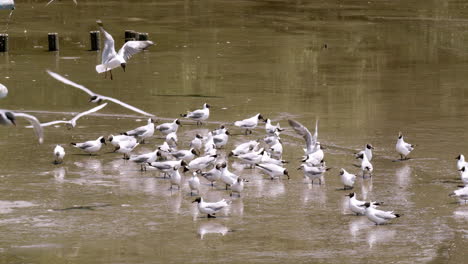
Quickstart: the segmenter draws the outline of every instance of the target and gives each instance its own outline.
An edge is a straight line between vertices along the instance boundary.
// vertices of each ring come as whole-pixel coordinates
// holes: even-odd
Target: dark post
[[[49,51],[58,51],[59,49],[59,44],[58,33],[48,33],[48,37]]]
[[[148,33],[139,33],[139,39],[137,40],[141,41],[145,41],[148,40]]]
[[[91,46],[90,50],[92,51],[96,51],[100,50],[100,32],[98,31],[90,31],[90,40]]]
[[[137,33],[133,30],[125,30],[125,42],[133,40],[136,40],[137,38]]]
[[[0,34],[0,52],[8,52],[8,34]]]

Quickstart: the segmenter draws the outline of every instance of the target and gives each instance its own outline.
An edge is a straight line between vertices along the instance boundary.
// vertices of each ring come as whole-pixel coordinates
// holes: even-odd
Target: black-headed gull
[[[323,162],[324,158],[324,153],[321,146],[320,142],[316,142],[315,145],[315,146],[309,154],[308,153],[306,157],[304,157],[302,161],[309,164],[313,166],[317,166],[321,164]]]
[[[203,172],[200,174],[210,182],[212,187],[214,186],[214,182],[220,180],[222,173],[221,169],[222,165],[223,164],[216,164],[212,170],[205,172]]]
[[[167,173],[169,173],[171,170],[178,169],[183,166],[185,166],[188,164],[184,161],[182,160],[179,160],[175,161],[157,161],[149,163],[147,164],[149,165],[152,167],[153,167],[162,172],[163,172],[164,176],[165,177]]]
[[[199,197],[192,202],[193,203],[197,202],[198,204],[198,209],[201,213],[206,214],[208,218],[216,218],[214,215],[224,208],[230,205],[229,204],[225,199],[220,200],[222,201],[208,203],[210,202],[204,202],[203,198]]]
[[[200,181],[198,177],[197,172],[193,172],[192,177],[188,180],[188,184],[191,191],[190,193],[191,197],[196,190],[197,195],[199,195],[199,193]]]
[[[260,164],[256,164],[256,167],[261,169],[264,172],[269,175],[271,180],[272,180],[275,178],[279,178],[283,175],[286,175],[290,180],[290,177],[288,171],[288,170],[281,166],[275,164],[269,163],[262,163]]]
[[[400,160],[406,160],[409,158],[407,157],[410,153],[410,152],[414,150],[415,145],[410,144],[405,142],[403,138],[403,136],[401,132],[399,132],[398,140],[396,144],[396,151],[397,151],[401,158]]]
[[[102,59],[101,64],[96,66],[96,71],[100,73],[109,71],[111,81],[113,78],[112,73],[112,69],[119,67],[122,67],[125,72],[127,60],[131,58],[134,55],[142,51],[150,46],[155,44],[151,41],[127,41],[117,53],[115,49],[114,39],[109,33],[104,30],[103,25],[101,20],[96,21],[99,26],[101,31],[104,36],[104,48],[102,52]]]
[[[97,152],[101,149],[102,145],[102,144],[106,144],[105,142],[105,138],[102,136],[95,140],[92,140],[80,143],[72,143],[70,144],[77,148],[78,148],[90,154]]]
[[[199,134],[196,134],[195,138],[191,141],[190,146],[192,148],[196,149],[197,151],[201,151],[203,144],[203,140],[202,142],[203,137]]]
[[[63,147],[59,145],[56,145],[55,149],[54,147],[54,164],[59,164],[63,162],[63,159],[65,155],[65,151]]]
[[[237,193],[240,198],[241,196],[241,192],[243,191],[244,187],[244,179],[243,179],[240,177],[238,177],[235,183],[231,185],[231,192],[230,196],[234,195],[233,194],[233,193]]]
[[[176,159],[179,160],[184,160],[188,162],[192,160],[197,156],[199,155],[197,151],[193,148],[192,148],[188,150],[180,150],[169,153],[172,156]]]
[[[303,137],[306,143],[305,154],[309,154],[315,151],[315,148],[318,136],[318,120],[316,120],[316,123],[315,132],[313,136],[308,129],[303,125],[297,121],[295,120],[288,120],[290,126],[294,129],[296,133]]]
[[[130,110],[138,113],[143,115],[153,117],[154,115],[146,112],[142,110],[130,105],[123,102],[117,99],[110,97],[101,95],[93,92],[89,89],[81,85],[69,80],[66,78],[54,72],[47,70],[46,71],[50,76],[63,83],[72,86],[81,90],[85,92],[90,95],[89,103],[90,102],[96,103],[100,103],[103,101],[109,101],[122,106]]]
[[[468,163],[465,160],[465,158],[463,154],[461,154],[456,158],[457,160],[457,170],[459,170],[459,171],[464,167],[468,167]]]
[[[357,215],[364,215],[366,210],[364,206],[364,204],[367,202],[358,200],[355,192],[354,192],[347,195],[350,199],[349,200],[349,209]],[[377,206],[382,204],[383,203],[375,202],[370,202],[370,205],[375,208]]]
[[[31,115],[12,111],[3,109],[0,109],[0,125],[4,125],[11,126],[11,125],[16,126],[16,118],[18,117],[26,119],[33,127],[35,133],[39,140],[39,143],[42,144],[43,142],[44,135],[43,133],[43,129],[40,125],[40,124],[39,120],[35,117]]]
[[[363,158],[363,154],[365,153],[369,161],[371,161],[373,157],[372,149],[373,151],[374,147],[370,144],[366,144],[365,149],[355,154],[356,159],[361,159]]]
[[[201,170],[211,165],[216,161],[217,155],[212,155],[208,156],[204,156],[196,158],[189,162],[187,166],[184,170],[184,172],[188,170]]]
[[[236,148],[229,153],[229,156],[236,156],[248,153],[256,149],[259,144],[259,142],[254,140],[237,145]]]
[[[130,155],[129,157],[130,152],[134,150],[139,144],[139,143],[131,141],[121,141],[114,151],[115,152],[122,153],[123,155],[123,159],[127,159],[126,160],[130,159]]]
[[[400,214],[396,214],[392,211],[385,211],[379,210],[370,205],[372,204],[368,202],[367,202],[362,206],[365,207],[365,214],[369,220],[373,222],[377,225],[381,225],[386,224],[389,220],[400,217]]]
[[[235,126],[246,129],[245,130],[245,134],[252,134],[252,130],[256,127],[257,127],[259,119],[260,120],[264,120],[263,116],[260,114],[256,114],[255,116],[239,121],[235,121],[234,124]]]
[[[362,177],[366,177],[365,176],[367,173],[372,178],[373,166],[368,159],[366,154],[364,152],[362,161],[361,163]]]
[[[237,155],[233,155],[238,158],[244,163],[251,165],[251,168],[254,168],[255,164],[261,163],[262,157],[265,152],[263,148],[256,152],[250,152],[243,154]]]
[[[168,171],[170,183],[170,190],[175,184],[180,190],[181,181],[182,183],[182,178],[177,167],[174,167],[174,168]]]
[[[172,122],[168,123],[164,123],[160,125],[156,126],[156,130],[161,132],[162,134],[166,135],[173,132],[177,132],[180,125],[180,123],[179,119],[176,119]]]
[[[45,127],[58,124],[65,124],[68,129],[74,128],[78,119],[84,116],[98,111],[107,106],[107,103],[100,105],[93,108],[84,112],[77,114],[75,117],[68,121],[64,120],[51,121],[51,122],[43,123],[39,124],[43,127]],[[34,126],[27,126],[27,128],[31,128]]]
[[[130,161],[132,161],[138,164],[141,164],[141,171],[146,171],[146,167],[145,165],[149,163],[155,162],[158,156],[159,150],[158,148],[151,152],[138,155],[137,155],[130,157]]]
[[[137,138],[138,140],[139,138],[140,143],[144,143],[144,140],[154,135],[154,120],[151,118],[149,118],[147,122],[147,125],[138,127],[134,129],[123,133],[124,135],[128,136],[132,136]]]
[[[199,109],[194,111],[190,111],[185,114],[181,114],[182,117],[194,120],[195,121],[197,121],[197,125],[201,125],[202,123],[202,121],[204,121],[209,118],[210,112],[209,107],[210,109],[210,105],[206,103],[203,105],[203,109]]]
[[[322,179],[323,173],[330,169],[331,168],[327,168],[322,162],[321,166],[315,167],[317,166],[311,166],[306,163],[305,164],[301,164],[298,170],[303,170],[304,176],[310,179],[311,180],[311,184],[313,184],[315,179],[318,179],[319,181],[319,185],[323,184],[322,183]]]
[[[268,135],[269,134],[273,134],[277,131],[280,132],[284,130],[284,129],[281,128],[279,123],[278,122],[276,126],[271,124],[271,120],[267,118],[265,121],[265,129]]]
[[[340,178],[345,190],[354,188],[353,187],[355,182],[356,176],[355,174],[348,173],[343,167],[340,171]]]
[[[176,132],[172,132],[168,134],[167,134],[165,138],[165,142],[167,142],[170,147],[175,148],[177,147],[178,143],[178,137]]]
[[[229,165],[225,162],[223,162],[221,166],[221,181],[223,181],[224,182],[226,186],[226,191],[228,188],[228,187],[233,185],[237,180],[237,179],[239,176],[229,171],[228,166]]]
[[[272,158],[269,153],[265,151],[262,156],[260,163],[270,163],[275,164],[281,166],[286,163],[288,163],[287,161],[278,159]]]
[[[464,166],[460,171],[461,175],[461,179],[465,185],[468,185],[468,172],[467,167]]]
[[[122,135],[110,135],[109,137],[108,135],[107,141],[111,143],[113,146],[117,148],[119,146],[120,142],[126,141],[130,141],[136,143],[137,141],[137,139],[136,138],[132,136]]]
[[[456,190],[450,194],[448,195],[451,196],[455,196],[459,198],[465,202],[466,203],[468,199],[468,186],[464,186],[466,187]]]

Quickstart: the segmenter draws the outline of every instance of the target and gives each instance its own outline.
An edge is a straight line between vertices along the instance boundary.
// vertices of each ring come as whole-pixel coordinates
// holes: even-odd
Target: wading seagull
[[[319,180],[319,185],[323,184],[322,183],[322,179],[323,173],[330,169],[331,168],[327,168],[323,163],[322,165],[318,167],[314,166],[310,166],[306,164],[301,164],[301,166],[297,169],[299,170],[303,170],[304,176],[309,178],[311,180],[311,184],[313,184],[314,180],[317,179]]]
[[[308,129],[300,123],[298,121],[292,120],[288,120],[290,126],[294,129],[296,133],[303,137],[306,143],[305,154],[310,154],[316,151],[315,147],[317,142],[318,134],[318,118],[316,121],[316,126],[315,131],[313,136]]]
[[[179,172],[177,167],[172,168],[174,169],[168,171],[168,173],[170,177],[170,190],[175,185],[180,189],[181,182],[182,178]]]
[[[141,171],[146,171],[146,167],[145,164],[155,162],[158,156],[159,149],[158,148],[152,152],[142,154],[130,157],[130,161],[132,161],[138,164],[141,164]]]
[[[248,153],[254,150],[259,144],[259,142],[254,140],[240,144],[233,150],[229,153],[229,156],[236,156]]]
[[[54,147],[54,164],[59,164],[63,162],[63,159],[65,155],[65,151],[63,147],[59,145],[56,145],[55,149]]]
[[[121,141],[120,143],[119,141],[119,146],[113,151],[115,152],[122,153],[123,155],[123,159],[127,159],[126,160],[130,159],[129,153],[135,149],[139,144],[139,143],[131,141]]]
[[[43,134],[43,129],[40,124],[40,123],[37,118],[31,115],[22,113],[15,112],[8,110],[0,109],[0,125],[12,126],[10,125],[16,126],[16,118],[18,117],[26,119],[33,126],[34,130],[35,133],[39,140],[39,143],[42,144],[44,135]]]
[[[115,148],[119,147],[120,143],[125,141],[129,141],[135,143],[133,144],[137,143],[137,141],[135,137],[131,136],[122,135],[118,135],[114,136],[115,135],[110,135],[107,139],[107,141],[111,143]]]
[[[166,176],[166,174],[173,170],[178,169],[183,166],[185,166],[187,165],[185,161],[181,160],[177,160],[179,161],[164,161],[158,162],[158,161],[150,163],[147,164],[153,167],[162,172],[163,172],[165,178]]]
[[[199,134],[196,134],[195,138],[191,141],[190,146],[192,148],[198,150],[196,151],[200,151],[203,145],[203,140],[202,142],[203,137]]]
[[[192,176],[189,180],[188,182],[190,190],[191,190],[190,195],[192,196],[195,190],[198,196],[199,194],[200,181],[197,175],[197,172],[193,172]]]
[[[216,161],[217,155],[212,155],[210,156],[204,156],[194,159],[188,163],[188,166],[184,169],[184,173],[185,172],[189,170],[201,170],[211,165]]]
[[[98,103],[98,104],[102,102],[103,101],[109,101],[122,106],[128,109],[143,115],[153,117],[154,115],[146,112],[135,107],[125,103],[119,100],[114,98],[101,95],[93,92],[89,89],[85,87],[84,86],[71,81],[60,75],[56,73],[46,70],[49,75],[59,81],[65,84],[72,86],[81,90],[85,92],[91,96],[89,100],[89,102]]]
[[[210,105],[206,103],[203,105],[203,109],[199,109],[191,112],[190,111],[185,114],[181,114],[182,117],[194,120],[195,121],[197,121],[197,125],[201,125],[202,123],[202,121],[204,121],[209,118],[210,112],[209,107],[210,109]]]
[[[107,106],[107,103],[100,105],[93,108],[87,111],[77,114],[75,117],[68,121],[62,120],[53,121],[45,123],[44,123],[39,124],[43,127],[45,127],[58,124],[65,124],[68,129],[71,129],[75,127],[78,119],[84,116],[98,111]],[[31,128],[34,126],[27,126],[27,128]]]
[[[351,211],[355,213],[357,215],[364,215],[366,210],[364,206],[364,204],[367,202],[358,200],[355,192],[354,192],[347,195],[346,196],[350,197],[349,203],[349,207]],[[379,205],[380,205],[384,203],[374,202],[370,202],[370,205],[375,208],[376,207]]]
[[[241,192],[243,191],[244,187],[244,180],[242,178],[238,177],[236,182],[235,183],[231,185],[231,192],[230,196],[233,196],[233,193],[237,193],[240,198],[241,196]]]
[[[372,178],[373,166],[369,161],[366,154],[364,152],[363,157],[361,164],[362,175],[363,179],[365,175],[368,174],[369,174],[370,178],[371,176]]]
[[[70,144],[77,148],[78,148],[90,154],[97,152],[101,149],[102,145],[102,144],[106,144],[103,136],[102,136],[97,139],[80,143],[72,143]]]
[[[188,150],[180,150],[173,152],[169,153],[171,156],[178,160],[184,160],[188,162],[194,159],[196,155],[197,156],[198,156],[198,152],[194,149],[192,148]]]
[[[125,73],[126,61],[136,54],[142,51],[150,46],[155,44],[151,41],[127,41],[117,53],[115,49],[114,39],[109,33],[104,30],[102,20],[96,21],[99,26],[101,31],[104,36],[104,48],[102,52],[102,60],[101,64],[96,66],[96,71],[99,73],[106,72],[105,78],[108,70],[110,73],[110,79],[113,79],[112,73],[112,69],[119,67],[122,67]]]
[[[150,137],[153,136],[154,132],[154,120],[151,118],[149,118],[147,122],[147,125],[138,127],[134,129],[123,133],[123,135],[136,137],[136,138],[140,140],[140,143],[144,143],[144,141],[145,139]]]
[[[221,201],[209,203],[210,202],[204,202],[203,198],[199,197],[192,202],[193,203],[197,202],[198,204],[198,209],[201,213],[206,214],[208,218],[216,218],[214,215],[221,210],[229,205],[229,203],[224,199],[221,200]]]
[[[410,152],[414,150],[415,145],[410,144],[405,142],[403,138],[403,136],[401,132],[399,132],[398,140],[396,144],[396,150],[399,154],[401,158],[400,160],[406,160],[410,158],[406,157],[410,154]]]
[[[385,211],[379,210],[371,206],[370,202],[366,202],[363,206],[365,209],[365,214],[369,220],[373,222],[377,225],[381,225],[386,224],[389,220],[400,217],[400,215],[398,214],[393,213],[393,211]]]
[[[268,163],[268,164],[263,163],[261,164],[256,164],[256,167],[260,169],[265,173],[269,175],[271,180],[272,180],[275,178],[279,178],[283,175],[285,175],[290,179],[287,169],[284,168],[275,164]]]
[[[343,168],[340,170],[340,174],[341,182],[342,182],[344,186],[344,190],[351,189],[353,188],[355,182],[356,176],[356,175],[349,173],[344,169]]]
[[[211,184],[212,188],[214,186],[214,182],[215,182],[221,179],[222,171],[221,173],[221,168],[222,164],[216,164],[214,168],[209,171],[201,173],[201,175],[207,179]]]
[[[461,175],[461,179],[465,185],[468,185],[468,170],[466,168],[468,167],[462,167],[462,169],[460,171]]]
[[[271,124],[271,120],[270,119],[266,119],[265,123],[265,127],[267,134],[274,134],[276,131],[280,132],[284,130],[284,129],[281,128],[279,123],[275,126]]]
[[[451,196],[455,196],[459,198],[465,202],[466,203],[468,199],[468,186],[465,187],[457,190],[448,195]]]
[[[237,180],[239,177],[239,176],[233,173],[228,170],[228,167],[226,162],[223,162],[221,166],[221,181],[223,181],[224,182],[226,186],[226,190],[228,190],[228,186],[232,186]]]
[[[156,126],[156,130],[160,131],[162,134],[167,135],[173,132],[177,132],[180,125],[181,125],[179,120],[177,119],[176,118],[173,122],[169,123],[164,123],[160,125]]]
[[[258,125],[258,120],[264,120],[263,116],[260,114],[256,114],[255,116],[239,121],[234,122],[234,125],[238,127],[246,129],[245,132],[246,136],[248,134],[252,134],[252,130]]]
[[[372,150],[375,148],[370,144],[366,144],[365,149],[355,154],[356,159],[361,159],[363,158],[363,154],[365,153],[369,161],[371,161],[373,156]]]

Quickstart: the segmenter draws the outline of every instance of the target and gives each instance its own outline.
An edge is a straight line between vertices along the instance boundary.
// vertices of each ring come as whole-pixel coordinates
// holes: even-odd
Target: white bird
[[[290,178],[288,171],[288,170],[281,166],[279,166],[275,164],[267,163],[269,164],[263,163],[259,164],[256,164],[256,167],[260,169],[264,172],[269,175],[271,180],[272,180],[275,178],[279,178],[283,175],[289,176],[288,177],[289,180]]]
[[[163,172],[165,178],[166,174],[175,169],[179,169],[179,168],[187,165],[187,163],[185,161],[181,160],[177,160],[175,161],[157,161],[149,163],[147,164],[149,165],[152,167],[153,167],[162,172]]]
[[[59,164],[63,162],[63,159],[65,155],[65,151],[63,147],[59,145],[56,145],[55,149],[54,147],[54,164]]]
[[[375,208],[368,202],[367,202],[362,206],[365,207],[365,214],[369,220],[373,222],[377,225],[379,225],[386,224],[389,220],[400,217],[400,215],[396,214],[392,211],[385,211],[379,210]]]
[[[0,84],[0,99],[4,98],[8,95],[8,91],[7,87],[2,84]]]
[[[365,209],[364,204],[367,202],[358,200],[355,192],[354,192],[347,195],[346,196],[350,197],[349,202],[349,209],[357,215],[364,215],[365,213]],[[375,208],[376,207],[379,205],[383,204],[382,203],[376,202],[370,202],[371,206]]]
[[[206,156],[210,156],[217,155],[217,150],[215,144],[206,144],[205,146],[204,155]]]
[[[450,194],[448,195],[451,196],[455,196],[465,201],[465,203],[467,202],[468,198],[468,186],[464,186],[466,187],[456,190]]]
[[[278,140],[277,143],[272,145],[269,149],[270,155],[276,158],[281,159],[283,151],[283,148],[281,140]]]
[[[199,109],[191,112],[189,111],[185,114],[181,114],[182,117],[194,120],[195,121],[197,121],[197,125],[201,125],[202,123],[202,121],[204,121],[209,118],[210,112],[209,107],[210,109],[210,105],[206,103],[203,105],[203,109]]]
[[[235,121],[234,124],[235,126],[246,129],[245,130],[245,134],[252,134],[252,130],[258,125],[258,120],[264,120],[263,116],[260,114],[256,114],[255,116],[239,121]]]
[[[405,142],[403,138],[403,136],[401,132],[399,132],[398,140],[396,144],[396,150],[399,154],[401,158],[400,160],[404,160],[409,158],[406,157],[410,154],[410,152],[414,150],[415,145],[410,144]]]
[[[172,189],[173,185],[175,185],[180,189],[181,182],[182,178],[179,172],[177,167],[174,167],[174,168],[168,171],[168,173],[170,177],[170,189]]]
[[[365,149],[355,154],[356,159],[361,159],[363,158],[363,154],[365,153],[369,161],[371,161],[373,156],[372,150],[375,148],[370,144],[366,144]]]
[[[288,163],[287,161],[283,160],[276,159],[271,157],[269,153],[265,151],[262,156],[261,161],[258,163],[270,163],[275,164],[281,166],[286,163]]]
[[[46,70],[49,75],[59,81],[65,84],[72,86],[81,90],[85,92],[90,95],[90,97],[89,102],[98,103],[98,104],[102,102],[103,101],[109,101],[122,106],[130,110],[138,113],[143,115],[153,117],[154,115],[146,112],[142,110],[130,105],[123,102],[117,99],[110,97],[101,95],[93,92],[89,89],[81,85],[69,80],[66,78],[56,73]]]
[[[144,143],[144,140],[154,135],[154,120],[151,118],[149,118],[147,122],[147,125],[138,127],[134,129],[123,133],[124,135],[136,137],[140,142],[140,143]]]
[[[237,180],[239,177],[239,176],[229,171],[226,161],[221,166],[221,181],[223,181],[224,182],[226,186],[226,191],[228,188],[228,186],[232,186]]]
[[[128,59],[129,59],[134,55],[144,50],[150,46],[155,44],[151,41],[127,41],[121,48],[117,53],[115,49],[114,39],[109,33],[104,30],[103,26],[102,21],[98,20],[97,22],[104,37],[104,47],[102,53],[102,63],[96,66],[96,71],[100,73],[109,71],[111,80],[113,79],[112,73],[112,69],[119,67],[122,67],[125,73],[126,64]]]
[[[101,149],[102,145],[102,144],[106,144],[103,136],[102,136],[95,140],[92,140],[80,143],[72,143],[70,144],[77,148],[78,148],[90,154],[97,152]]]
[[[175,119],[173,122],[169,123],[164,123],[160,125],[156,126],[156,130],[160,131],[162,134],[167,135],[170,133],[175,132],[177,132],[180,125],[181,125],[179,119]]]
[[[141,154],[130,157],[130,161],[132,161],[138,164],[141,164],[141,171],[146,171],[146,167],[145,165],[149,163],[155,162],[158,156],[159,149],[158,148],[152,152]]]
[[[288,120],[288,121],[290,125],[295,131],[295,132],[303,137],[306,143],[305,154],[309,154],[315,151],[314,149],[316,145],[318,137],[318,118],[316,121],[316,125],[314,135],[312,135],[308,129],[300,123],[294,120]]]
[[[198,196],[199,194],[200,181],[197,175],[197,172],[193,172],[192,176],[189,180],[188,183],[191,191],[190,194],[192,197],[193,192],[196,191]]]
[[[184,160],[188,162],[194,159],[195,156],[198,156],[198,152],[194,149],[192,148],[188,150],[180,150],[173,152],[170,153],[171,156],[178,160]]]
[[[222,124],[219,128],[212,131],[211,130],[212,135],[218,135],[226,132],[227,130],[227,128],[223,125]]]
[[[276,131],[273,135],[269,136],[266,136],[263,140],[267,145],[271,147],[272,146],[276,144],[281,140],[280,136],[280,132]]]
[[[221,133],[213,136],[213,141],[216,147],[216,148],[220,148],[224,147],[227,143],[229,138],[230,132],[226,130]]]
[[[269,134],[273,134],[278,131],[279,132],[283,131],[284,129],[281,128],[279,123],[278,122],[276,126],[271,124],[271,120],[267,118],[265,121],[265,129],[268,135]]]
[[[212,187],[213,187],[214,184],[213,183],[221,179],[222,172],[221,169],[221,164],[216,164],[212,170],[205,172],[203,172],[200,174],[210,182]]]
[[[313,166],[317,166],[321,164],[324,159],[324,153],[321,147],[321,146],[320,142],[316,142],[315,145],[315,146],[312,150],[302,161],[309,164]]]
[[[314,180],[317,179],[319,180],[319,185],[323,184],[322,183],[322,179],[323,173],[330,169],[323,164],[318,167],[314,166],[310,166],[306,163],[304,163],[297,169],[299,170],[303,170],[304,176],[310,179],[312,184],[313,184]]]
[[[119,135],[113,136],[115,135],[110,135],[109,137],[108,135],[107,141],[111,143],[113,146],[117,148],[121,142],[128,141],[132,142],[137,143],[137,142],[136,138],[132,136],[123,135]]]
[[[461,175],[461,179],[465,185],[468,185],[468,170],[466,168],[468,167],[462,167],[462,169],[460,171]]]
[[[340,174],[341,182],[343,183],[345,191],[347,189],[352,189],[354,185],[356,177],[356,175],[349,173],[343,168],[340,170]]]
[[[361,164],[362,175],[363,177],[367,174],[369,174],[370,178],[371,176],[372,178],[373,166],[368,159],[366,154],[364,152],[363,157]]]
[[[98,111],[107,106],[107,103],[100,105],[93,108],[87,111],[77,114],[75,117],[68,121],[64,120],[51,121],[51,122],[43,123],[39,124],[43,127],[45,127],[58,124],[64,124],[66,125],[68,129],[74,128],[78,119],[84,116]],[[34,126],[27,126],[27,128],[31,128]]]
[[[204,202],[203,198],[200,197],[196,199],[191,203],[197,202],[198,204],[198,209],[201,213],[206,214],[208,218],[216,218],[214,215],[224,208],[230,205],[229,204],[225,199],[222,199],[221,201],[209,203],[210,202]]]
[[[26,119],[33,126],[34,130],[35,133],[39,140],[39,143],[42,144],[43,142],[44,135],[43,133],[43,129],[40,125],[40,124],[39,120],[35,117],[31,115],[17,112],[9,111],[11,110],[0,109],[0,125],[12,126],[10,125],[16,126],[16,118],[19,117]]]
[[[259,144],[259,142],[254,140],[237,145],[236,148],[229,153],[229,156],[233,156],[245,154],[250,152],[256,149]]]
[[[190,148],[193,148],[197,150],[197,151],[201,151],[203,144],[203,140],[202,142],[203,137],[199,134],[196,134],[195,138],[192,140],[190,144]]]
[[[256,164],[261,163],[262,158],[265,152],[263,148],[256,152],[250,152],[245,154],[237,155],[233,155],[238,158],[244,163],[251,165],[252,169],[255,165]]]
[[[236,182],[235,183],[231,185],[231,192],[230,196],[234,195],[233,194],[233,193],[237,193],[240,198],[242,192],[244,188],[244,180],[242,178],[238,177]]]
[[[460,170],[464,167],[467,167],[468,165],[468,164],[465,160],[465,158],[463,154],[461,154],[456,158],[457,160],[457,170],[461,171]]]
[[[196,158],[189,162],[186,168],[184,171],[185,172],[188,170],[201,170],[211,165],[216,161],[217,155],[214,155],[210,156],[204,156]]]
[[[173,147],[177,147],[178,141],[178,137],[176,133],[177,132],[172,132],[168,134],[167,133],[165,140],[168,144],[169,146]]]
[[[115,152],[122,153],[123,155],[123,159],[129,159],[129,153],[135,149],[135,148],[140,144],[134,141],[121,141],[114,151]]]

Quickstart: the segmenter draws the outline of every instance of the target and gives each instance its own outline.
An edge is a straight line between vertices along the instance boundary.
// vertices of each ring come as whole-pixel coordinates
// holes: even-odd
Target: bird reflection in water
[[[227,234],[230,231],[226,226],[216,222],[205,222],[200,225],[198,229],[198,234],[200,235],[200,239],[204,239],[204,236],[208,234],[220,234],[223,236]]]

